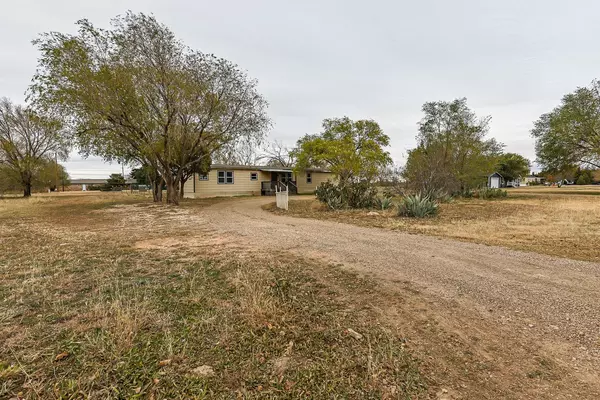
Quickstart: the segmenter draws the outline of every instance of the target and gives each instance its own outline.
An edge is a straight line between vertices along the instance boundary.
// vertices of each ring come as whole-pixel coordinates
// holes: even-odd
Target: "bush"
[[[586,174],[581,174],[578,178],[576,182],[577,185],[588,185],[592,184],[592,180],[590,176]]]
[[[453,194],[454,197],[469,198],[473,198],[475,194],[473,190],[469,188],[458,191],[454,193]]]
[[[388,197],[384,197],[382,198],[377,198],[376,201],[377,208],[379,208],[382,210],[386,210],[392,207],[393,205],[392,198]]]
[[[400,216],[421,218],[430,217],[437,215],[439,207],[436,201],[418,192],[417,194],[404,197],[398,208],[398,215]]]
[[[377,190],[370,182],[364,181],[363,182],[347,183],[343,185],[326,182],[322,183],[315,191],[316,196],[319,201],[327,205],[329,208],[334,210],[348,208],[360,209],[361,208],[370,208],[378,206]]]
[[[345,184],[342,188],[342,192],[343,196],[346,200],[347,207],[356,209],[365,208],[372,208],[377,205],[378,193],[377,189],[374,185],[367,181],[361,181],[363,182],[349,183]]]
[[[329,182],[324,182],[319,185],[314,193],[319,201],[327,205],[329,209],[335,210],[339,209],[344,208],[343,196],[340,187]]]
[[[502,198],[507,197],[508,194],[506,190],[499,189],[493,188],[482,188],[477,190],[473,192],[473,197],[481,199],[485,199]]]

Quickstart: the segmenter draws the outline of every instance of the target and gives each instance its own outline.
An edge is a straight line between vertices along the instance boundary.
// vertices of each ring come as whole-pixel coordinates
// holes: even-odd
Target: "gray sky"
[[[391,138],[390,152],[397,163],[403,163],[407,149],[413,148],[423,102],[465,97],[478,115],[492,115],[491,135],[507,145],[505,150],[520,153],[533,160],[535,156],[529,131],[534,120],[557,104],[563,95],[600,77],[600,53],[597,49],[597,39],[600,35],[600,1],[519,0],[487,1],[475,0],[369,1],[284,1],[280,0],[222,1],[133,0],[129,1],[24,0],[14,1],[3,0],[0,22],[0,95],[21,103],[36,66],[37,52],[30,43],[40,31],[74,32],[74,21],[88,17],[95,25],[107,27],[110,18],[126,11],[153,13],[191,47],[226,58],[238,64],[259,81],[260,90],[270,103],[269,113],[275,124],[270,137],[292,145],[302,134],[319,132],[323,118],[347,115],[353,119],[374,118]],[[102,177],[121,170],[121,166],[104,164],[98,159],[83,160],[74,153],[66,165],[71,177]]]

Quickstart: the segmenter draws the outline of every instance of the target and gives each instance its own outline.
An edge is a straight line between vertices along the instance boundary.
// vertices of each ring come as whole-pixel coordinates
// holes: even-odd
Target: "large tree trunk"
[[[30,197],[32,194],[32,186],[30,182],[28,182],[24,184],[24,197]]]
[[[179,195],[180,199],[183,199],[185,194],[184,187],[187,180],[187,178],[182,177],[180,183],[179,188],[180,190]]]
[[[158,176],[151,180],[152,191],[153,195],[153,201],[157,203],[161,203],[162,201],[162,191],[163,181],[162,177]]]
[[[21,180],[23,187],[24,198],[25,197],[30,197],[32,194],[32,174],[28,171],[23,171],[21,174]]]
[[[167,192],[167,204],[179,205],[179,178],[170,176],[166,178]]]

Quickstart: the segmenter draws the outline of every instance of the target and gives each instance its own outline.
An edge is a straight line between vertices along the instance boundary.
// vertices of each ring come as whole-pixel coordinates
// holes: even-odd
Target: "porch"
[[[298,190],[296,181],[293,179],[294,173],[288,170],[271,170],[271,181],[261,181],[261,195],[266,196],[274,196],[277,191],[285,191],[286,189],[290,192],[288,193],[293,195],[297,194]]]

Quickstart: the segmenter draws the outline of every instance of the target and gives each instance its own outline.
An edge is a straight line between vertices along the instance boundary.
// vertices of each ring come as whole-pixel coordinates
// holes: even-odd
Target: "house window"
[[[250,175],[250,180],[253,181],[257,181],[258,179],[258,173],[254,172],[253,171]]]
[[[201,181],[208,181],[208,175],[203,175],[199,174],[198,176],[198,180]]]
[[[218,184],[233,184],[234,182],[234,178],[233,171],[218,171]]]
[[[306,173],[306,183],[308,184],[312,184],[312,174],[310,173]]]

